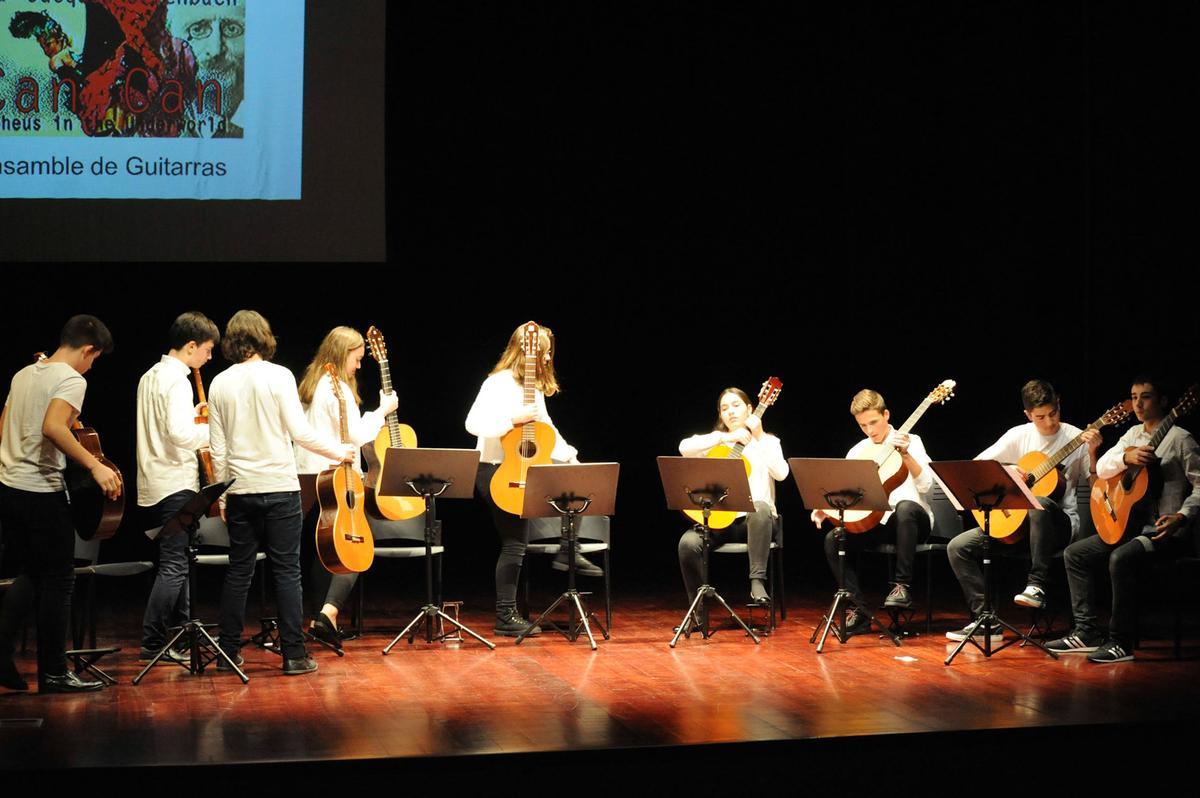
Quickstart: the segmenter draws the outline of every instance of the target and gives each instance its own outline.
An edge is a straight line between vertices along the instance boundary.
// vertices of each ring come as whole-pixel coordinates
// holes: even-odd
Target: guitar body
[[[373,538],[365,512],[365,489],[361,477],[348,465],[322,471],[317,478],[317,494],[320,510],[316,534],[317,553],[324,567],[332,573],[341,574],[364,572],[372,565],[374,556]]]
[[[1131,476],[1128,470],[1105,480],[1097,479],[1092,488],[1090,502],[1091,514],[1098,534],[1104,542],[1114,545],[1121,541],[1135,506],[1151,492],[1150,469],[1143,467]]]
[[[69,460],[64,476],[70,501],[70,514],[77,533],[83,540],[107,540],[116,533],[124,514],[125,498],[124,489],[118,499],[110,499],[105,495],[88,470]],[[117,473],[123,486],[124,480],[119,468],[103,454],[98,435],[93,428],[81,427],[72,430],[78,442],[103,464]]]
[[[908,477],[909,471],[898,451],[892,450],[879,465],[879,475],[886,495],[890,497],[891,493],[902,485]],[[882,520],[884,511],[863,511],[847,510],[844,514],[844,525],[847,531],[856,534],[867,532],[876,527]],[[869,447],[858,455],[855,459],[874,460],[883,455],[885,445],[872,443]]]
[[[373,442],[362,446],[362,452],[368,463],[366,483],[371,490],[372,499],[376,509],[381,517],[392,520],[408,520],[424,513],[425,507],[424,500],[418,497],[392,496],[379,496],[375,490],[382,478],[386,451],[393,445],[390,432],[385,425]],[[401,447],[408,448],[418,448],[417,437],[412,427],[405,424],[398,424]]]
[[[1016,543],[1024,538],[1023,524],[1028,515],[1027,510],[992,510],[990,514],[990,536],[1005,543]],[[1057,502],[1061,501],[1065,488],[1065,481],[1058,467],[1052,469],[1029,488],[1035,496],[1049,498]],[[1031,474],[1049,460],[1049,456],[1039,450],[1027,453],[1019,459],[1016,465],[1024,471]],[[971,510],[972,514],[980,529],[984,529],[984,514],[977,510]]]
[[[739,513],[731,511],[712,511],[709,517],[709,529],[724,529],[731,525],[738,517]],[[723,444],[712,448],[705,456],[709,458],[727,459],[731,457],[733,450]],[[698,524],[703,524],[703,512],[699,510],[685,510],[684,514]],[[752,465],[748,459],[743,456],[739,458],[743,461],[747,477],[752,473]]]
[[[508,513],[520,516],[523,507],[528,468],[532,465],[549,464],[556,439],[554,428],[543,422],[531,421],[514,428],[500,440],[505,456],[490,482],[490,493],[497,506]],[[524,440],[525,427],[532,427],[532,440]]]

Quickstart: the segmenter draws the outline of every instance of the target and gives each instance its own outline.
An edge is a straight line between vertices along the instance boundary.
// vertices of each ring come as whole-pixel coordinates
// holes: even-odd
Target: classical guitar
[[[891,444],[870,444],[854,458],[875,461],[885,494],[889,495],[903,484],[909,473],[898,450]],[[943,404],[953,397],[956,384],[955,380],[947,379],[929,393],[897,431],[901,433],[909,433],[928,409],[935,404]],[[851,533],[864,533],[874,528],[883,519],[884,511],[848,510],[844,512],[845,528]]]
[[[1038,451],[1027,452],[1015,464],[1026,473],[1025,483],[1034,495],[1060,501],[1065,489],[1065,480],[1062,473],[1061,463],[1084,443],[1082,432],[1051,455]],[[1017,542],[1023,537],[1018,532],[1028,514],[1026,510],[992,510],[990,514],[990,536],[1011,544]],[[1126,400],[1109,409],[1084,430],[1098,430],[1104,427],[1124,422],[1132,412],[1132,400]],[[972,513],[980,529],[984,529],[984,513],[974,509]]]
[[[373,538],[365,513],[365,491],[362,479],[349,463],[340,463],[318,474],[316,488],[320,510],[316,532],[316,546],[319,558],[328,571],[338,574],[363,572],[371,566],[374,556]],[[350,443],[344,398],[341,392],[340,381],[332,364],[325,364],[340,410],[339,415],[342,443]]]
[[[84,540],[107,540],[115,534],[123,518],[125,505],[124,478],[118,466],[106,457],[102,450],[99,436],[95,429],[85,426],[77,418],[71,428],[72,434],[80,444],[101,463],[116,473],[122,487],[121,493],[115,498],[109,498],[95,481],[90,471],[68,456],[63,475],[69,499],[69,512],[77,534]],[[35,360],[40,361],[48,359],[44,352],[35,353]]]
[[[528,468],[533,465],[549,464],[556,440],[554,429],[548,424],[538,421],[528,421],[517,425],[501,439],[504,456],[490,483],[490,493],[497,506],[509,513],[520,516],[523,506]],[[524,405],[534,405],[536,398],[536,376],[538,367],[540,326],[531,321],[525,325],[523,339],[524,370],[523,375]]]
[[[199,481],[201,487],[217,483],[210,450],[205,447],[196,451],[199,473]],[[207,402],[200,372],[198,368],[192,368],[192,374],[199,402],[202,406],[199,415],[195,416],[194,420],[196,424],[208,424],[209,420],[207,406]],[[219,517],[219,502],[214,502],[207,512],[208,517]]]
[[[418,497],[394,496],[379,496],[376,489],[382,477],[386,451],[390,448],[416,448],[418,444],[415,432],[411,426],[399,423],[397,411],[393,411],[386,416],[386,423],[373,442],[363,445],[362,450],[368,464],[366,483],[369,497],[382,517],[394,520],[407,520],[422,514],[425,508],[424,500]],[[371,356],[379,363],[382,390],[387,394],[393,391],[386,346],[383,335],[374,325],[367,330],[367,343]]]
[[[1122,540],[1131,514],[1138,503],[1148,496],[1153,499],[1162,487],[1156,484],[1161,477],[1156,467],[1130,465],[1122,472],[1108,479],[1097,479],[1092,488],[1090,502],[1091,514],[1098,534],[1106,543],[1117,544]],[[1161,420],[1147,445],[1156,449],[1179,418],[1191,412],[1195,407],[1200,396],[1200,385],[1192,385],[1169,414]],[[1128,447],[1127,452],[1138,447]]]
[[[773,405],[781,393],[782,383],[779,378],[772,376],[763,383],[758,396],[758,402],[752,414],[761,419],[765,413],[766,409]],[[748,477],[752,471],[752,466],[749,460],[743,455],[744,445],[740,442],[731,447],[721,444],[710,449],[705,456],[711,458],[742,459]],[[718,510],[710,512],[709,525],[710,529],[722,529],[731,525],[738,518],[739,512]],[[684,510],[684,514],[698,524],[703,523],[703,512],[699,510]]]

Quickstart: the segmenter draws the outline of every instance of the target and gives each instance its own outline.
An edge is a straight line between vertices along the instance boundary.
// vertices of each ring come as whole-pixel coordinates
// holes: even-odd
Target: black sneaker
[[[103,681],[87,681],[80,679],[74,672],[68,672],[60,675],[47,674],[42,677],[42,683],[39,689],[39,693],[66,693],[87,692],[100,690],[103,686]]]
[[[174,647],[172,647],[160,658],[160,662],[167,661],[185,665],[190,664],[190,656]],[[141,647],[139,655],[139,661],[147,662],[153,659],[160,649]]]
[[[868,632],[870,628],[872,621],[871,617],[858,609],[853,609],[846,617],[845,636],[847,637]]]
[[[1097,650],[1103,642],[1101,638],[1073,630],[1068,635],[1056,640],[1051,641],[1045,645],[1047,649],[1057,654],[1088,654]]]
[[[220,672],[234,672],[234,669],[227,663],[225,659],[218,656],[217,661],[217,670]],[[231,657],[232,661],[240,668],[244,665],[244,658],[239,654],[232,654]]]
[[[1091,653],[1087,655],[1087,660],[1094,663],[1107,664],[1134,660],[1133,650],[1114,640],[1110,639],[1097,648]]]
[[[959,630],[953,630],[945,633],[945,637],[952,641],[960,642],[967,639],[969,631],[975,622],[973,622]],[[990,643],[994,645],[999,644],[1003,642],[1003,632],[1002,628],[992,628],[989,633]],[[984,635],[982,630],[976,630],[975,639],[981,642]]]
[[[297,675],[303,675],[317,671],[319,665],[308,655],[306,654],[298,658],[284,658],[283,665],[283,673],[290,676]]]
[[[896,608],[907,609],[911,607],[912,603],[907,585],[896,583],[884,601],[884,606],[890,608]]]
[[[494,633],[500,636],[517,637],[524,633],[528,636],[534,636],[541,633],[541,628],[537,626],[530,628],[530,622],[519,615],[513,608],[509,610],[498,612],[494,629]]]
[[[575,556],[576,573],[583,576],[594,577],[603,577],[604,573],[603,569],[590,561],[578,552],[578,546]],[[552,569],[564,572],[568,571],[568,557],[564,545],[551,564]]]

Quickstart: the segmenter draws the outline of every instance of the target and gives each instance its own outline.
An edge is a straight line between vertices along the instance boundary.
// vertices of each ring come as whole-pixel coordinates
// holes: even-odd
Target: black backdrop
[[[389,5],[385,70],[360,68],[370,44],[335,47],[343,69],[363,81],[386,79],[386,261],[329,266],[202,263],[6,268],[4,373],[12,373],[34,349],[50,346],[65,316],[87,310],[111,323],[118,347],[91,375],[86,417],[104,433],[106,449],[133,474],[133,399],[137,378],[161,353],[166,327],[180,309],[199,308],[222,323],[239,307],[258,308],[281,337],[277,361],[299,371],[333,324],[380,325],[389,340],[403,415],[427,446],[471,446],[461,420],[512,328],[531,317],[556,329],[563,393],[549,404],[556,423],[585,459],[622,462],[614,569],[619,584],[677,584],[673,545],[683,523],[664,509],[653,458],[712,423],[718,390],[733,383],[752,393],[770,373],[785,380],[783,396],[765,420],[790,456],[840,456],[860,435],[846,410],[851,395],[864,385],[882,390],[900,419],[942,378],[958,380],[958,398],[928,414],[918,429],[935,459],[969,458],[1022,418],[1017,390],[1031,376],[1049,379],[1064,393],[1064,417],[1081,425],[1124,396],[1134,370],[1162,369],[1178,382],[1194,377],[1195,328],[1190,159],[1185,157],[1186,110],[1195,104],[1194,71],[1175,42],[1193,27],[1194,11],[1166,3],[1047,3],[672,4],[438,2]],[[486,587],[497,544],[481,507],[460,501],[442,507],[454,552],[451,586]],[[820,574],[816,542],[790,481],[778,490],[790,533],[790,573]],[[354,205],[358,182],[337,179],[336,155],[309,146],[305,165],[330,177],[306,197]],[[291,253],[296,227],[255,223],[229,228],[248,240],[264,237]],[[306,114],[311,131],[336,98],[310,89]],[[333,240],[348,258],[363,257],[349,228]],[[141,547],[132,524],[114,549]],[[368,363],[362,376],[369,395],[378,373]]]

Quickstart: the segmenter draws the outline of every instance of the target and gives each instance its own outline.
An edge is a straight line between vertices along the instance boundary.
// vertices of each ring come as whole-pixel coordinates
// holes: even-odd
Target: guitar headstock
[[[324,368],[331,380],[331,386],[335,397],[339,403],[343,402],[340,384],[340,380],[335,366],[331,363],[325,363]]]
[[[772,376],[767,379],[762,385],[758,397],[758,404],[764,407],[769,407],[773,405],[778,398],[782,390],[782,382],[779,378]]]
[[[1106,411],[1098,420],[1095,426],[1100,427],[1111,425],[1119,424],[1125,421],[1132,413],[1132,400],[1127,399]]]
[[[955,381],[951,379],[946,379],[927,396],[927,400],[932,403],[941,403],[943,404],[953,398],[956,385]]]
[[[530,358],[536,358],[539,350],[539,339],[540,327],[536,322],[530,321],[524,325],[523,336],[523,343],[522,347],[525,357]]]
[[[1173,412],[1177,417],[1185,415],[1193,411],[1200,400],[1200,385],[1194,383],[1182,396],[1176,405]]]
[[[371,356],[378,362],[384,362],[387,358],[387,353],[386,344],[382,333],[378,328],[373,325],[368,328],[366,335],[366,339]]]

